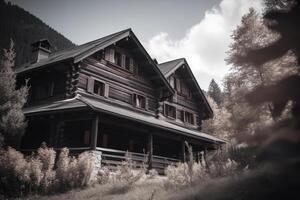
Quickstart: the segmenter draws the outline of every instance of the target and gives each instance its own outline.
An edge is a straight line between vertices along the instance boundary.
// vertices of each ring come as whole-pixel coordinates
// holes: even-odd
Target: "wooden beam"
[[[91,143],[91,148],[92,150],[96,150],[97,144],[98,132],[99,116],[100,115],[97,115],[93,118],[92,123],[91,138],[90,145]]]
[[[186,144],[185,146],[185,140],[182,140],[181,144],[182,150],[182,161],[183,163],[186,162],[186,153],[185,148]]]
[[[152,169],[153,155],[153,134],[151,133],[149,133],[148,138],[148,169]]]

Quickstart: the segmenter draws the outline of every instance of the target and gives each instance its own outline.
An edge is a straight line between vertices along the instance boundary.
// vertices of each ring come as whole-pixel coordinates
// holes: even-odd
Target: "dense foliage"
[[[0,147],[4,146],[2,145],[18,146],[26,125],[25,121],[25,117],[22,111],[22,106],[26,103],[28,90],[27,86],[24,86],[16,90],[16,76],[13,70],[15,57],[14,46],[13,42],[11,41],[9,50],[4,49],[4,57],[0,64],[0,126]]]
[[[50,41],[53,46],[52,51],[56,51],[65,49],[74,46],[74,44],[59,33],[47,25],[39,19],[33,15],[19,7],[10,3],[6,3],[5,0],[0,0],[0,49],[8,48],[11,37],[16,44],[15,49],[17,57],[16,58],[16,64],[17,66],[24,63],[29,61],[30,57],[31,49],[31,44],[41,39],[46,38]],[[2,51],[0,54],[2,57]]]
[[[61,151],[57,159],[56,156],[56,152],[51,148],[44,146],[31,155],[26,157],[21,153],[10,147],[6,150],[2,149],[0,151],[0,195],[9,196],[22,196],[30,194],[47,194],[57,192],[65,191],[69,189],[87,186],[91,183],[91,175],[93,171],[93,157],[87,152],[81,154],[76,158],[69,155],[69,150],[65,148]],[[55,164],[56,158],[58,163]]]

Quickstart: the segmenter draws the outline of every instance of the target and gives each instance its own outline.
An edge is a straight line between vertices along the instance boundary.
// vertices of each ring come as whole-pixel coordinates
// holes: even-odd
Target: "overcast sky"
[[[229,68],[224,61],[230,40],[230,36],[233,30],[240,21],[242,15],[246,13],[251,6],[259,10],[262,8],[261,0],[152,0],[83,0],[9,0],[38,17],[43,21],[61,33],[76,44],[81,44],[127,28],[132,28],[135,33],[152,57],[157,58],[158,62],[164,62],[171,59],[185,57],[198,81],[201,88],[206,90],[211,79],[214,78],[219,84]]]

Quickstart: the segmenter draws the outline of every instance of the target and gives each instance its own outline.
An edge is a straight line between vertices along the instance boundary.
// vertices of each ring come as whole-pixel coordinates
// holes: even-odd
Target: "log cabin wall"
[[[201,124],[204,110],[203,109],[203,105],[201,100],[197,94],[197,90],[194,85],[190,77],[184,67],[179,68],[167,78],[167,79],[176,92],[174,95],[163,103],[159,104],[162,108],[161,111],[161,115],[169,122],[185,127],[185,128],[201,130]],[[173,116],[168,113],[169,106],[175,107],[175,115]]]
[[[127,69],[105,58],[105,49],[83,60],[80,64],[80,72],[78,85],[78,92],[85,95],[90,95],[101,100],[122,105],[135,110],[141,112],[155,116],[158,104],[158,89],[152,81],[148,79],[150,76],[144,68],[147,67],[133,55],[134,63],[133,69]],[[98,95],[94,92],[96,82],[103,84],[104,91],[103,94]],[[118,48],[118,52],[120,52],[121,56],[130,54],[123,49]],[[139,103],[137,98],[141,98]],[[136,105],[137,103],[143,105]],[[89,85],[93,83],[93,86]],[[88,87],[94,87],[93,89]]]
[[[28,98],[26,106],[30,106],[58,100],[66,99],[66,92],[67,84],[66,86],[67,78],[67,70],[68,68],[66,64],[60,64],[55,66],[54,66],[45,70],[31,71],[27,73],[17,76],[17,87],[19,87],[26,84],[26,80],[28,81],[29,91]]]

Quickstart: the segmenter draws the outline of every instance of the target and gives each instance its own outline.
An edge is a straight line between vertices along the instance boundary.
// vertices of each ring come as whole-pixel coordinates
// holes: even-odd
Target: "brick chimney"
[[[34,63],[38,62],[43,59],[48,58],[51,53],[51,49],[50,51],[51,46],[50,42],[46,39],[42,39],[38,41],[31,44],[32,48],[32,55],[31,62]]]

